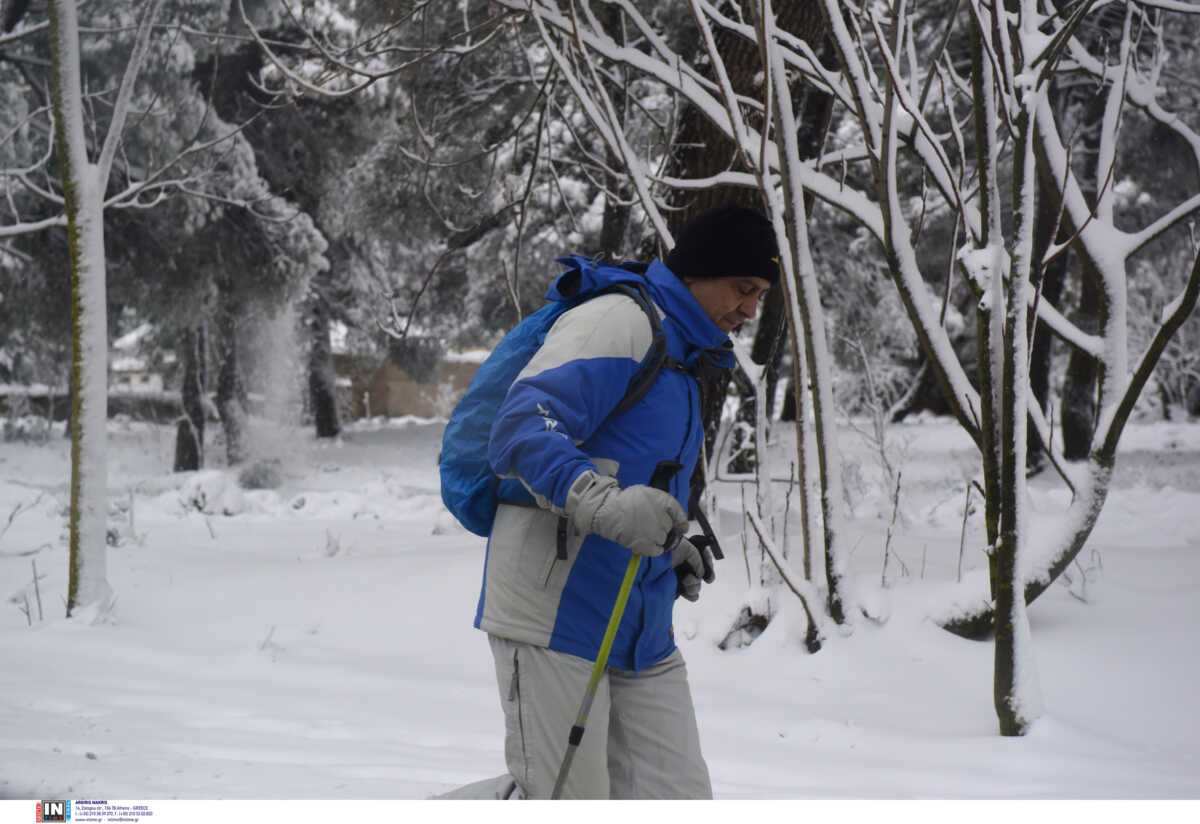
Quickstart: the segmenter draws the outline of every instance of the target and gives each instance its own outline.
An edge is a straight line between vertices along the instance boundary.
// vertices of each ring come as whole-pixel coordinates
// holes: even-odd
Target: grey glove
[[[668,493],[643,485],[634,485],[622,490],[617,479],[588,471],[578,477],[569,491],[564,509],[579,530],[585,533],[593,533],[624,546],[637,554],[652,557],[660,555],[672,531],[681,536],[687,528],[688,521],[686,513],[677,501]]]
[[[690,601],[698,601],[702,582],[712,584],[715,580],[715,570],[713,557],[706,540],[701,539],[698,545],[688,538],[681,538],[672,554],[672,563],[677,579],[676,597],[681,596]]]

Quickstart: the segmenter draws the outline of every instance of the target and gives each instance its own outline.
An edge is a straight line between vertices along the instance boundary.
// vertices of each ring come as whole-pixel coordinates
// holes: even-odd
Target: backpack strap
[[[686,365],[668,355],[666,335],[656,308],[642,284],[616,283],[608,290],[624,294],[634,300],[643,311],[651,324],[652,336],[650,348],[631,379],[625,394],[617,405],[609,414],[610,418],[629,410],[644,398],[664,367],[695,377],[695,373]],[[556,556],[560,560],[567,560],[568,518],[560,515],[557,526]]]
[[[662,368],[666,367],[696,377],[691,369],[667,354],[667,341],[660,317],[644,286],[640,284],[619,283],[614,285],[613,289],[622,293],[634,300],[646,315],[651,325],[652,337],[650,348],[631,380],[624,396],[611,413],[610,417],[626,412],[643,399],[652,386]]]

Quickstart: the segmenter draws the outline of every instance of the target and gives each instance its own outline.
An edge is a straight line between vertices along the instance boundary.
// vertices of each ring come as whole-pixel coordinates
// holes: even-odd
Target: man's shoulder
[[[589,337],[630,340],[636,350],[648,348],[654,335],[649,317],[638,300],[622,292],[610,292],[591,297],[564,313],[559,320],[561,327],[589,331]],[[649,307],[660,319],[665,316],[651,299]]]
[[[638,317],[645,318],[645,313],[639,301],[627,293],[620,291],[607,291],[584,300],[578,305],[569,310],[567,314],[573,314],[579,317],[599,318],[611,316],[611,320],[618,321]],[[662,313],[654,303],[652,299],[648,298],[649,302],[662,318]]]

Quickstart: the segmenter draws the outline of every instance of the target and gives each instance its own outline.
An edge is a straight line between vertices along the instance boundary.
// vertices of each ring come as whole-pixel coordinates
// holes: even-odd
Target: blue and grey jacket
[[[623,413],[611,416],[651,344],[652,328],[642,308],[630,297],[615,292],[595,297],[564,313],[550,329],[543,344],[512,385],[493,425],[489,449],[491,467],[501,477],[500,504],[488,543],[482,591],[474,626],[495,635],[595,660],[631,553],[628,549],[595,535],[580,535],[572,524],[568,530],[565,561],[558,556],[558,522],[573,482],[586,470],[617,477],[622,487],[648,483],[659,461],[675,461],[682,465],[669,490],[686,509],[690,480],[703,440],[698,386],[693,376],[665,367],[641,401]],[[656,260],[643,273],[572,257],[571,267],[551,288],[547,297],[555,299],[564,277],[586,278],[601,286],[622,281],[641,281],[661,316],[670,357],[690,368],[703,356],[726,368],[732,366],[731,343],[672,271]],[[614,642],[608,665],[637,671],[662,660],[673,651],[672,614],[676,583],[669,554],[643,561]]]

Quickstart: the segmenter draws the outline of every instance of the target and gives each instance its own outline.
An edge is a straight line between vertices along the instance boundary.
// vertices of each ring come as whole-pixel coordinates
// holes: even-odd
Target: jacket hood
[[[569,267],[552,284],[545,295],[548,300],[558,301],[584,298],[604,290],[618,283],[640,283],[645,285],[646,281],[642,274],[646,265],[628,261],[620,264],[608,264],[579,255],[573,254],[555,261]]]
[[[651,298],[673,322],[689,348],[703,350],[714,364],[723,368],[732,368],[735,364],[730,339],[707,315],[683,282],[668,268],[658,260],[648,263],[629,261],[614,265],[573,254],[556,260],[568,267],[553,283],[546,293],[547,300],[569,300],[586,297],[620,283],[639,284],[646,288]]]

